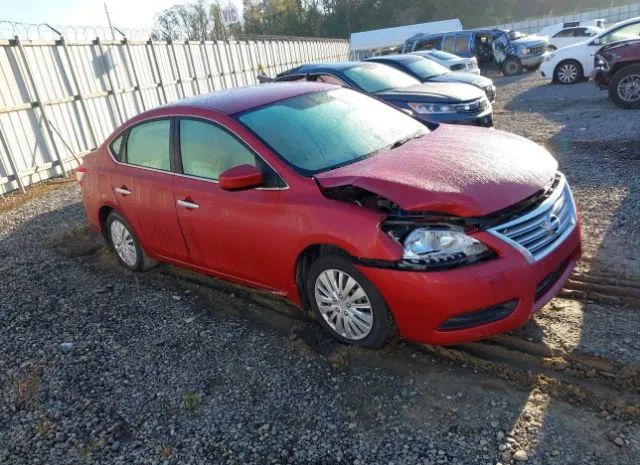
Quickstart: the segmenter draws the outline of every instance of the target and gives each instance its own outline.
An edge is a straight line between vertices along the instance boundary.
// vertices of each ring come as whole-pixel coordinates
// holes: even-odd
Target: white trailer
[[[441,33],[462,30],[462,25],[460,19],[454,19],[418,24],[374,30],[355,33],[351,34],[350,41],[350,58],[356,60],[362,59],[372,55],[377,52],[396,47],[401,47],[408,38],[419,33]]]

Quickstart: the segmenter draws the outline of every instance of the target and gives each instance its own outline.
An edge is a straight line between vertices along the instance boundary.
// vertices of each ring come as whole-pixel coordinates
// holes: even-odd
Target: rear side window
[[[554,38],[558,38],[573,37],[574,35],[574,29],[565,29],[561,31],[554,35]]]
[[[430,37],[424,40],[417,42],[415,46],[414,51],[429,50],[435,49],[439,49],[442,41],[442,36],[433,36],[435,37]]]
[[[130,129],[127,140],[126,153],[126,162],[133,165],[166,171],[170,171],[170,120],[165,119],[148,122],[138,125]]]
[[[446,52],[453,53],[454,53],[454,36],[446,36],[444,39],[442,46],[442,50]]]
[[[121,135],[112,142],[110,146],[110,149],[115,159],[119,161],[121,160],[121,155],[122,143],[125,135]]]

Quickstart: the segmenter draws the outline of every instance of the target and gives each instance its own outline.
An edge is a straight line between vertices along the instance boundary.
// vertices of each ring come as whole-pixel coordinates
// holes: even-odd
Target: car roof
[[[185,107],[199,108],[218,112],[227,115],[231,115],[286,99],[309,93],[335,89],[333,85],[305,81],[298,82],[269,83],[214,92],[176,101],[161,107],[165,109],[181,109]]]
[[[404,54],[395,54],[393,55],[389,55],[376,57],[372,57],[365,60],[365,61],[370,62],[393,61],[401,63],[409,63],[417,61],[424,60],[424,57],[418,55]]]
[[[461,34],[483,32],[492,32],[501,29],[491,28],[479,28],[477,29],[455,30],[443,32],[435,33],[418,33],[406,40],[409,41],[413,41],[422,38],[432,36],[441,36],[453,34]]]
[[[375,65],[372,63],[349,61],[344,62],[317,63],[307,64],[291,69],[280,74],[277,76],[280,77],[298,74],[303,74],[325,70],[342,71],[358,66],[370,66]]]

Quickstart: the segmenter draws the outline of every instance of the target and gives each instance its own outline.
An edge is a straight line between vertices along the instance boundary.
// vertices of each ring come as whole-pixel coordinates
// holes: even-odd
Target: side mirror
[[[219,185],[221,189],[231,191],[255,188],[261,186],[264,181],[262,172],[257,168],[253,166],[244,164],[228,169],[219,175]]]

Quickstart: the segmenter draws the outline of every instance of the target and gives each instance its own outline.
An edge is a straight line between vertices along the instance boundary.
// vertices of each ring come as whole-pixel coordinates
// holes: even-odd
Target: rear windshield
[[[397,70],[389,66],[380,64],[366,64],[368,65],[356,66],[345,70],[344,74],[363,90],[369,93],[375,93],[398,88],[402,88],[420,84],[420,81],[405,73]]]
[[[349,164],[415,137],[420,137],[428,132],[427,128],[411,117],[375,99],[347,89],[338,89],[329,91],[309,93],[281,101],[242,114],[237,118],[291,165],[304,175],[310,175]]]

